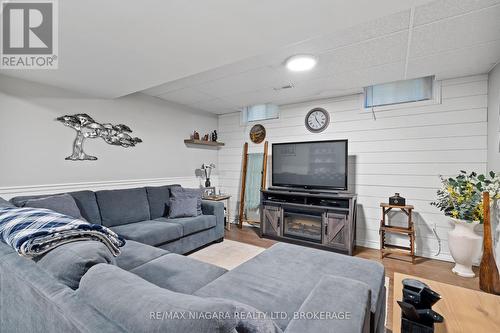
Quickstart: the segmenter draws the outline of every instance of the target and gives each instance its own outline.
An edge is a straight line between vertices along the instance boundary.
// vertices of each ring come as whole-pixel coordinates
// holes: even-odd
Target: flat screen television
[[[272,145],[272,185],[278,187],[285,187],[309,189],[347,190],[348,168],[348,140],[331,140],[329,141],[299,142],[287,143],[278,143]]]

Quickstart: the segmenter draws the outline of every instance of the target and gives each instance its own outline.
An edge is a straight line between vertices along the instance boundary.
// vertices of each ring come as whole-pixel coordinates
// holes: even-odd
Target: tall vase
[[[495,260],[493,252],[493,237],[491,227],[490,208],[490,197],[488,192],[484,192],[483,195],[484,226],[483,254],[480,266],[479,279],[480,289],[489,293],[500,295],[500,278],[498,269]]]
[[[472,269],[473,262],[478,259],[479,255],[481,254],[482,238],[474,232],[474,228],[479,222],[476,221],[472,222],[468,222],[464,220],[451,218],[454,224],[454,229],[448,233],[448,243],[451,254],[455,262],[455,267],[451,270],[458,275],[464,277],[474,277],[475,275]]]

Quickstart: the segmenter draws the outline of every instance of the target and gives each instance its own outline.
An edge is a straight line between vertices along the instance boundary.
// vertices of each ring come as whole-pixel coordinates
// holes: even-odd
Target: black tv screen
[[[332,141],[299,142],[291,143],[280,143],[272,145],[272,186],[296,187],[311,189],[322,189],[347,190],[347,167],[348,145],[347,140],[336,140]]]

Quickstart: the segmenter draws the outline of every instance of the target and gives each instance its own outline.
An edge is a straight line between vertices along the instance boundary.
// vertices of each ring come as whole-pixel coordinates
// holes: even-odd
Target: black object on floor
[[[438,313],[432,310],[432,307],[441,297],[438,293],[434,291],[426,284],[420,281],[413,279],[405,279],[402,281],[403,287],[403,301],[397,301],[402,311],[402,318],[401,333],[430,333],[434,332],[434,323],[438,323],[443,322],[444,318]]]

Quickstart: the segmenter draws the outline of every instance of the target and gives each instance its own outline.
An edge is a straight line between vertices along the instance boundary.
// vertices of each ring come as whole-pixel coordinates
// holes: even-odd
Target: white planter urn
[[[478,258],[481,253],[482,243],[482,237],[478,235],[474,232],[474,227],[480,223],[478,221],[470,222],[463,220],[451,218],[455,227],[453,230],[448,233],[448,243],[451,254],[456,264],[452,271],[456,274],[463,277],[474,277],[475,275],[472,269],[473,262]]]

